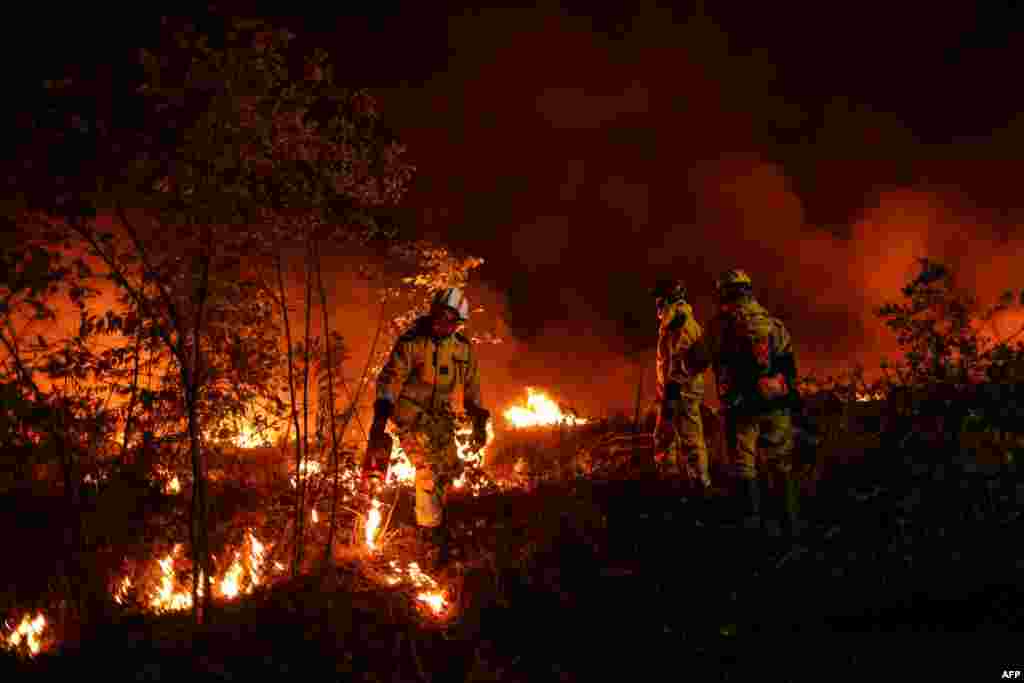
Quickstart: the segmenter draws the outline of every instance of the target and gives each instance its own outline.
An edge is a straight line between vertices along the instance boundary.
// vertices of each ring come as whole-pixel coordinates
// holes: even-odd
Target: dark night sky
[[[653,356],[653,305],[644,293],[657,277],[674,275],[687,280],[701,318],[709,316],[712,278],[725,267],[748,269],[764,303],[787,319],[807,369],[834,369],[851,360],[877,361],[879,349],[892,348],[888,334],[870,314],[871,307],[897,295],[919,255],[946,259],[961,267],[967,283],[986,296],[1020,283],[1022,194],[1017,187],[1024,160],[1023,94],[1016,75],[1024,54],[1018,36],[1023,12],[989,3],[706,3],[715,10],[660,9],[641,1],[591,17],[595,3],[543,3],[540,9],[438,10],[442,3],[374,3],[375,16],[340,17],[318,10],[284,19],[309,41],[332,49],[340,73],[376,90],[390,123],[407,143],[420,171],[405,212],[409,224],[488,260],[479,273],[477,299],[497,303],[517,343],[499,362],[514,375],[542,382],[557,365],[561,385],[586,404],[585,395],[629,396],[632,373],[623,355],[634,350]],[[42,64],[116,59],[146,31],[115,30],[109,18],[92,15],[90,21],[65,17],[56,51],[40,57]],[[38,25],[41,42],[51,30]]]

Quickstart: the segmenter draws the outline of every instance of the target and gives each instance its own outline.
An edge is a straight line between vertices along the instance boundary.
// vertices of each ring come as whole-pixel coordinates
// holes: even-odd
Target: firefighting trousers
[[[757,415],[740,415],[730,416],[731,427],[734,433],[730,435],[733,457],[737,472],[740,478],[750,480],[757,478],[757,454],[759,444],[766,464],[783,474],[789,474],[793,467],[792,459],[795,448],[792,419],[788,413],[777,412]]]
[[[443,518],[445,493],[459,462],[455,439],[454,422],[439,418],[431,418],[424,414],[412,428],[399,430],[399,442],[415,469],[415,513],[417,525],[421,527],[436,527],[442,524]]]
[[[683,398],[679,411],[672,421],[674,437],[665,455],[665,463],[671,469],[679,470],[685,475],[688,469],[695,469],[700,481],[706,485],[710,483],[708,450],[704,434],[701,412],[701,400],[687,399]]]

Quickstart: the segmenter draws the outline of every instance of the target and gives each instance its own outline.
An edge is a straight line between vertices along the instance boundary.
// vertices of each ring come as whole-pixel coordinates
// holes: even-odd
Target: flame
[[[168,555],[158,561],[161,572],[160,584],[156,591],[150,596],[149,606],[159,612],[186,610],[192,608],[192,599],[191,590],[175,590],[175,583],[174,560],[180,548],[180,544],[176,544]],[[200,571],[199,595],[202,595],[203,575]]]
[[[318,474],[321,470],[321,466],[319,462],[307,460],[302,462],[299,472],[301,473],[301,478],[304,478],[312,474]],[[293,474],[290,480],[292,488],[297,488],[297,484],[298,478]]]
[[[874,392],[865,392],[857,391],[855,394],[855,402],[867,402],[884,400],[884,396],[882,392],[878,391]]]
[[[401,447],[398,435],[394,433],[390,424],[385,430],[393,437],[390,464],[384,485],[405,484],[412,484],[415,479],[415,468],[412,464],[408,456]]]
[[[250,580],[253,587],[260,585],[262,576],[261,574],[265,558],[265,545],[258,540],[252,531],[249,532],[250,548]]]
[[[212,581],[220,597],[230,600],[242,595],[251,593],[263,580],[262,574],[265,561],[266,546],[250,530],[248,537],[249,552],[244,555],[236,550],[231,564],[220,579]],[[178,586],[174,569],[174,563],[182,544],[176,544],[168,554],[157,561],[159,569],[159,584],[148,598],[148,607],[157,612],[169,612],[186,610],[192,607],[191,587]],[[131,576],[126,576],[119,582],[113,598],[119,604],[123,604],[133,584]],[[203,575],[200,571],[199,596],[203,595]],[[284,569],[278,562],[277,570]]]
[[[505,419],[515,428],[531,427],[564,423],[570,425],[586,424],[587,420],[563,413],[555,402],[544,393],[527,386],[528,397],[526,406],[512,406],[504,412]]]
[[[467,465],[479,467],[485,462],[487,448],[492,442],[494,438],[494,432],[492,424],[489,420],[487,426],[487,438],[485,444],[479,451],[473,452],[468,438],[472,433],[472,429],[467,427],[457,431],[456,436],[464,437],[464,442],[456,438],[456,446],[459,459]],[[455,488],[460,489],[466,485],[466,474],[465,469],[461,475],[451,483]],[[478,493],[482,485],[477,483],[472,489],[472,493]]]
[[[6,639],[7,645],[12,649],[16,649],[23,644],[28,648],[31,657],[37,655],[41,649],[41,636],[47,625],[46,619],[42,613],[38,613],[34,618],[24,615],[18,627],[12,630]]]
[[[317,510],[314,507],[311,511],[311,519],[313,523],[317,523],[319,522],[319,518]]]
[[[220,592],[222,596],[228,599],[232,599],[238,596],[240,589],[240,584],[244,570],[241,561],[241,557],[240,553],[236,552],[234,561],[223,578],[220,583]]]
[[[173,495],[181,492],[182,487],[180,480],[177,475],[173,473],[170,469],[163,465],[157,464],[154,469],[157,477],[163,481],[162,490],[165,495]]]
[[[225,422],[221,422],[217,427],[203,432],[203,437],[208,441],[216,443],[226,443],[240,449],[249,449],[260,448],[273,443],[280,437],[280,431],[270,427],[258,427],[255,421],[245,418],[227,418]],[[226,440],[220,438],[217,434],[221,431],[221,427],[227,427],[236,433]]]
[[[392,560],[389,564],[393,573],[387,580],[390,585],[395,585],[404,581],[411,583],[418,588],[424,589],[417,594],[417,600],[427,605],[436,616],[442,614],[449,604],[446,593],[433,578],[421,571],[417,562],[410,562],[404,570],[398,564],[397,560]]]
[[[380,526],[381,521],[380,502],[375,497],[372,501],[372,507],[368,514],[365,529],[365,540],[367,547],[371,552],[378,549],[376,545],[375,538]]]
[[[123,604],[127,597],[133,585],[132,580],[130,576],[125,576],[119,583],[114,595],[114,600],[119,604]]]
[[[253,532],[249,531],[248,535],[249,545],[249,552],[244,561],[242,554],[236,550],[234,560],[219,583],[219,588],[221,596],[227,599],[233,599],[243,594],[250,594],[262,581],[262,570],[265,559],[265,545],[258,540]],[[247,575],[249,580],[247,585],[244,584],[244,579]]]

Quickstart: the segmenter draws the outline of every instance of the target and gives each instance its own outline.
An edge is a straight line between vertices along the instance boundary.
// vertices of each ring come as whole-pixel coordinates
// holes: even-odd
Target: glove
[[[489,411],[480,408],[472,409],[473,432],[471,436],[470,447],[474,451],[478,451],[486,445],[487,441],[487,433],[486,428],[490,415]]]
[[[369,437],[362,468],[364,479],[370,481],[376,479],[378,484],[386,473],[394,440],[385,430],[388,418],[393,414],[393,404],[387,401],[377,400],[374,405],[374,418]]]
[[[372,429],[362,467],[364,480],[371,484],[380,484],[386,473],[390,458],[393,442],[392,436],[381,430],[379,432]]]

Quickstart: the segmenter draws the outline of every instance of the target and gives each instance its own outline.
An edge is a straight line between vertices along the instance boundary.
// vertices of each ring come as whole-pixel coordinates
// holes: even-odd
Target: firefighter
[[[462,388],[464,412],[472,419],[471,449],[478,450],[486,444],[486,428],[490,413],[483,408],[478,363],[470,341],[456,330],[468,320],[468,301],[460,288],[448,288],[435,293],[429,314],[420,318],[398,340],[378,377],[377,391],[364,471],[371,480],[379,480],[386,470],[391,441],[385,430],[388,420],[392,422],[402,447],[415,468],[415,513],[419,538],[435,552],[433,566],[439,568],[448,562],[450,534],[446,519],[444,501],[447,487],[462,472],[455,441],[455,417],[451,404],[451,395],[458,388]]]
[[[655,451],[662,462],[698,484],[698,490],[705,494],[711,486],[708,451],[703,429],[701,409],[705,386],[703,374],[709,364],[703,338],[703,329],[695,318],[683,285],[678,282],[660,281],[652,292],[656,301],[659,329],[657,348],[657,397],[659,409],[654,431]]]
[[[750,277],[743,270],[728,270],[716,282],[719,311],[710,324],[707,341],[722,407],[726,414],[727,434],[732,461],[736,463],[747,505],[745,524],[758,529],[761,523],[761,487],[756,455],[758,446],[781,480],[788,531],[794,536],[799,534],[799,484],[793,472],[794,435],[792,411],[797,401],[796,362],[789,332],[783,324],[755,300]]]

